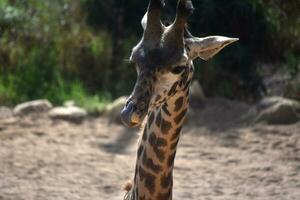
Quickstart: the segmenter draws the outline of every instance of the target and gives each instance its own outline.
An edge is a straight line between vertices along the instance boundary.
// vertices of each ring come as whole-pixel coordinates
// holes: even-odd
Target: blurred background
[[[148,0],[0,0],[0,200],[122,200],[125,193],[120,187],[134,175],[138,133],[139,129],[129,129],[122,125],[119,114],[134,86],[136,79],[135,67],[127,62],[132,49],[139,41],[143,33],[140,21],[146,11]],[[196,72],[191,88],[191,103],[177,152],[174,173],[174,199],[196,200],[201,199],[280,200],[300,200],[300,15],[300,0],[193,0],[195,11],[189,22],[189,27],[194,36],[220,35],[240,38],[239,42],[230,45],[208,62],[198,59],[195,63]],[[177,0],[167,0],[163,21],[168,24],[173,20]]]
[[[140,21],[146,9],[148,1],[133,0],[129,1],[119,0],[100,1],[96,0],[82,0],[78,1],[66,0],[0,0],[0,105],[10,105],[30,100],[45,98],[56,104],[60,104],[66,100],[73,99],[78,104],[90,110],[96,109],[119,96],[128,95],[132,90],[136,77],[135,68],[123,61],[129,57],[132,47],[138,42],[142,35]],[[201,0],[197,0],[193,2],[196,9],[194,14],[190,19],[189,27],[195,36],[221,35],[240,38],[239,42],[229,47],[209,62],[197,61],[195,79],[199,81],[206,95],[210,97],[219,96],[251,102],[256,101],[266,94],[284,96],[299,99],[300,86],[299,81],[300,31],[300,2],[296,0],[291,1],[277,0],[272,1],[256,0]],[[175,1],[168,1],[164,19],[166,23],[172,21],[176,5]],[[284,83],[276,94],[272,94],[272,85],[278,88],[280,83]]]

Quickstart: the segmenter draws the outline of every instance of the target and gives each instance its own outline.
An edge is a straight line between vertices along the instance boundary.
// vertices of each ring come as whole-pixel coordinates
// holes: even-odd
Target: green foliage
[[[285,62],[286,69],[293,73],[298,73],[299,64],[299,51],[300,47],[299,40],[300,36],[299,17],[300,2],[280,1],[275,1],[247,0],[243,1],[237,0],[228,1],[212,0],[204,0],[200,1],[195,1],[196,12],[191,21],[190,27],[195,34],[203,36],[215,34],[241,38],[239,42],[229,47],[208,63],[201,62],[197,64],[196,76],[204,86],[205,92],[211,96],[220,95],[232,98],[244,99],[249,101],[258,99],[265,90],[259,72],[258,63],[265,62]],[[210,73],[215,74],[209,76],[214,78],[206,78]]]
[[[0,39],[0,103],[11,104],[38,98],[47,98],[54,103],[60,104],[66,100],[73,99],[78,103],[91,109],[97,106],[101,106],[102,102],[106,102],[108,98],[100,97],[103,95],[93,95],[96,89],[101,90],[102,80],[101,68],[109,64],[111,55],[110,44],[110,36],[104,32],[97,35],[92,32],[85,24],[80,9],[80,4],[67,0],[43,1],[31,0],[29,1],[19,1],[10,4],[5,1],[1,1],[0,16],[0,26],[1,30]],[[89,94],[86,88],[90,85],[94,84],[93,80],[98,80],[100,84],[100,88],[93,88]],[[78,84],[77,79],[85,80],[84,84]]]
[[[96,113],[100,110],[108,103],[112,100],[111,99],[110,95],[106,93],[96,94],[92,95],[87,93],[85,89],[82,84],[78,81],[66,88],[66,89],[61,96],[64,101],[67,100],[74,100],[76,104],[84,108],[90,113]]]
[[[92,110],[108,100],[117,96],[128,94],[132,90],[136,77],[135,68],[123,60],[129,57],[132,48],[139,40],[142,35],[140,21],[146,9],[147,1],[131,0],[133,1],[117,0],[104,1],[92,0],[73,1],[69,0],[22,0],[16,1],[0,0],[0,104],[14,103],[39,98],[47,98],[53,102],[59,104],[68,99],[75,99],[77,103]],[[236,99],[257,99],[264,88],[258,72],[258,62],[284,62],[282,69],[295,76],[299,73],[300,37],[299,17],[300,1],[291,1],[233,0],[229,1],[219,0],[202,0],[194,2],[196,10],[190,21],[190,29],[195,36],[220,35],[239,37],[241,41],[228,47],[211,61],[207,62],[197,61],[196,66],[196,77],[202,84],[207,95],[212,96],[219,95]],[[166,9],[164,20],[170,22],[174,16],[174,12],[177,1],[173,0],[168,2]]]
[[[292,77],[297,75],[299,73],[300,67],[300,56],[297,56],[289,51],[288,50],[285,54],[286,65],[285,63],[284,67],[285,71],[287,71]]]

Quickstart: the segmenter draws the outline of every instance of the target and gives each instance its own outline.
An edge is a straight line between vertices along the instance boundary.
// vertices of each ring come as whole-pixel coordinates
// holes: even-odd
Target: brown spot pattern
[[[142,162],[145,166],[146,165],[147,159],[147,157],[146,150],[143,154]]]
[[[145,195],[141,197],[139,197],[139,200],[146,200]],[[134,198],[133,197],[133,199],[134,199]]]
[[[146,152],[144,152],[142,161],[145,167],[146,167],[151,170],[155,173],[157,173],[161,171],[162,169],[163,168],[159,165],[154,164],[153,160],[151,158],[147,158]]]
[[[167,163],[169,167],[172,167],[173,165],[176,154],[176,150],[174,153],[169,156]]]
[[[184,97],[179,97],[175,102],[175,107],[174,111],[177,112],[181,109],[184,101]]]
[[[158,127],[160,127],[162,118],[161,115],[161,110],[160,110],[157,115],[156,117],[156,121],[155,122]]]
[[[187,109],[183,110],[178,116],[176,116],[174,120],[176,124],[179,124],[183,118],[184,118],[187,111]]]
[[[172,178],[172,172],[168,173],[170,174],[165,174],[162,176],[160,182],[161,180],[160,184],[163,189],[166,189],[171,186]]]
[[[174,94],[175,94],[178,84],[178,82],[175,82],[168,93],[168,96],[170,96]]]
[[[185,85],[188,79],[188,72],[186,72],[182,74],[182,79],[180,83],[180,85],[181,87]]]
[[[172,145],[171,143],[170,150],[172,150],[172,151],[176,149],[177,145],[178,145],[179,139],[174,143]]]
[[[161,151],[158,147],[153,147],[154,152],[156,155],[159,161],[162,162],[165,160],[165,153],[162,149]]]
[[[149,140],[148,141],[150,145],[155,146],[156,142],[156,138],[157,138],[155,134],[155,133],[152,132],[149,136]]]
[[[162,171],[162,167],[160,165],[156,165],[151,158],[148,158],[146,162],[146,167],[147,167],[155,173],[157,174],[158,173],[161,171]]]
[[[171,198],[171,187],[168,192],[164,193],[159,193],[157,196],[157,200],[167,200]]]
[[[159,95],[157,95],[155,101],[159,101],[162,97]]]
[[[160,149],[160,147],[165,146],[167,145],[167,141],[166,140],[162,138],[158,138],[155,134],[156,133],[151,133],[149,137],[148,143],[149,141],[149,143],[152,147],[155,154],[160,162],[163,162],[165,159],[165,153],[164,151]]]
[[[187,87],[186,94],[185,93],[186,97],[188,97],[190,92],[190,89],[188,88]]]
[[[163,110],[166,115],[171,116],[171,114],[168,109],[167,106],[169,106],[165,103],[162,107]]]
[[[139,167],[139,171],[138,169],[139,173],[140,181],[143,181],[145,177],[145,173],[146,173],[144,169],[140,166]]]
[[[183,90],[186,90],[189,86],[191,82],[191,80],[189,80],[186,84]]]
[[[144,184],[145,186],[152,195],[155,191],[155,181],[156,177],[153,175],[149,173],[146,173],[145,176],[145,180]]]
[[[149,137],[149,144],[153,147],[163,147],[167,145],[167,141],[163,138],[158,137],[155,135],[156,134],[152,132]]]
[[[179,136],[181,132],[182,127],[181,126],[177,128],[173,134],[172,138],[171,139],[172,141],[176,139],[178,139]]]
[[[156,143],[157,146],[159,147],[163,147],[167,145],[167,141],[163,138],[158,137]]]
[[[163,119],[161,121],[161,130],[163,134],[168,134],[170,129],[171,129],[171,123]]]

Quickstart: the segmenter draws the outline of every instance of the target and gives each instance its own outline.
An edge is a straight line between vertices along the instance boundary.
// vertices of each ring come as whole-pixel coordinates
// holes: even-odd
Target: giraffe
[[[121,117],[124,124],[130,127],[142,126],[142,133],[138,145],[134,178],[131,185],[127,185],[127,194],[124,199],[129,200],[172,200],[174,159],[176,155],[176,151],[185,117],[189,106],[189,88],[192,80],[194,69],[193,60],[199,57],[204,60],[208,60],[219,52],[226,46],[238,40],[237,38],[231,38],[220,36],[213,36],[202,38],[192,36],[186,27],[188,17],[192,14],[194,8],[191,0],[179,0],[177,6],[177,11],[175,20],[171,25],[166,26],[160,21],[162,10],[165,4],[163,0],[150,0],[147,11],[143,18],[141,23],[144,30],[143,36],[141,40],[133,49],[130,57],[130,61],[135,64],[137,72],[137,80],[132,93],[129,97],[126,104],[121,112]]]

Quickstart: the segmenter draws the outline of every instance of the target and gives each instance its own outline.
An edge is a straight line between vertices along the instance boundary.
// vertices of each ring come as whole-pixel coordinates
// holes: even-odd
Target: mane
[[[133,186],[132,181],[128,180],[123,186],[122,189],[126,191],[125,195],[124,196],[123,200],[129,200],[131,196],[131,191]]]

